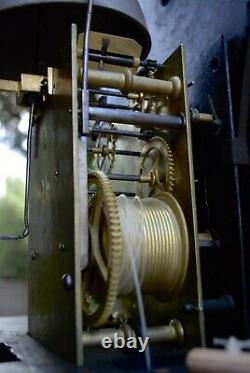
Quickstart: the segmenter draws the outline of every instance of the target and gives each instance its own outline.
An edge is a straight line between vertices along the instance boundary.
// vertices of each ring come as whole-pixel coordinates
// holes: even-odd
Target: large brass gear
[[[90,243],[91,252],[89,265],[83,275],[82,287],[83,291],[83,307],[84,318],[89,326],[100,327],[106,323],[113,310],[118,293],[120,278],[120,269],[122,261],[122,238],[120,222],[116,198],[113,192],[111,183],[105,174],[100,171],[90,171],[88,177],[89,187],[96,187],[95,197],[91,199],[89,209],[89,221]]]
[[[159,136],[155,136],[144,146],[141,152],[140,161],[140,172],[141,176],[147,175],[151,175],[151,182],[148,187],[147,195],[143,193],[141,188],[140,194],[143,194],[143,198],[148,195],[152,195],[158,192],[168,192],[172,193],[174,188],[175,178],[175,172],[174,159],[172,151],[169,145],[166,140]]]

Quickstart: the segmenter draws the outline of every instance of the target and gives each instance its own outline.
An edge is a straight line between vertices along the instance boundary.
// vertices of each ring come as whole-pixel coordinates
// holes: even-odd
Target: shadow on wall
[[[23,218],[24,210],[24,190],[25,168],[26,144],[29,116],[26,110],[16,105],[16,95],[0,92],[0,167],[1,171],[0,182],[0,234],[5,234],[22,233],[24,226]],[[28,246],[27,239],[22,240],[0,240],[0,316],[8,316],[23,315],[27,313],[27,286],[26,282],[27,264],[27,251]]]
[[[25,315],[27,312],[27,285],[26,280],[27,258],[27,239],[11,241],[9,240],[0,240],[0,316],[6,316]],[[8,178],[6,181],[6,192],[0,198],[0,234],[14,233],[12,232],[18,233],[23,230],[23,222],[24,184],[22,180]]]
[[[5,316],[12,316],[23,315],[27,314],[27,284],[25,280],[15,279],[0,279],[0,317]]]

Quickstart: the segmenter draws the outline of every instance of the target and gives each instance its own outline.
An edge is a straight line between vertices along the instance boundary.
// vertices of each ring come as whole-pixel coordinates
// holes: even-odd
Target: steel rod
[[[123,194],[129,197],[134,197],[135,195],[135,193],[130,192],[126,192],[114,191],[114,194],[118,196]],[[88,193],[89,195],[93,195],[97,192],[94,190],[89,190]]]
[[[133,137],[141,139],[150,139],[153,135],[153,133],[149,132],[141,133],[143,132],[130,131],[120,130],[116,130],[101,128],[96,128],[94,127],[90,130],[94,133],[106,134],[110,134],[116,136]]]
[[[131,156],[139,157],[141,154],[141,152],[136,151],[120,150],[116,150],[115,149],[114,154],[120,155]]]
[[[132,181],[139,182],[141,181],[141,176],[139,175],[129,175],[113,174],[109,174],[107,175],[110,180],[128,181]]]
[[[115,55],[102,55],[99,53],[90,52],[92,53],[89,53],[89,58],[91,61],[98,62],[102,61],[108,64],[127,67],[131,68],[135,65],[135,61],[133,57],[131,57],[127,56],[127,57]],[[139,65],[140,67],[161,68],[162,65],[157,63],[156,61],[147,60],[145,61],[140,60]]]
[[[233,311],[235,307],[235,305],[233,297],[230,295],[225,295],[220,298],[216,299],[204,299],[203,302],[203,309],[205,313],[228,313]]]
[[[111,154],[121,155],[130,156],[134,156],[138,157],[142,154],[140,152],[136,151],[121,150],[117,150],[107,149],[108,153]],[[97,148],[88,148],[88,152],[90,152],[96,154],[105,155],[107,150],[100,147]]]
[[[102,55],[98,53],[91,52],[89,55],[89,59],[92,61],[97,62],[101,62],[101,61],[105,63],[114,65],[118,66],[122,66],[130,68],[134,66],[134,59],[131,57],[124,57],[112,55]]]
[[[220,242],[218,240],[214,240],[210,239],[212,240],[199,240],[199,247],[202,248],[219,248],[220,246]]]
[[[128,181],[144,183],[148,183],[152,182],[152,176],[151,174],[145,175],[131,175],[113,174],[107,174],[110,180],[124,181]]]
[[[139,125],[145,128],[154,128],[154,127],[163,129],[172,128],[181,128],[183,125],[183,119],[181,116],[163,115],[159,115],[148,113],[128,111],[126,110],[121,110],[91,107],[89,109],[89,116],[91,120],[101,121],[101,120],[109,122],[120,123],[124,124]]]
[[[93,107],[100,107],[114,109],[128,110],[132,110],[132,111],[136,109],[134,108],[130,108],[129,106],[123,105],[114,104],[100,103],[97,102],[93,103],[91,101],[90,106]]]
[[[116,97],[127,98],[127,95],[120,93],[122,92],[111,91],[113,90],[97,89],[89,89],[89,92],[95,94],[106,96],[111,96]]]

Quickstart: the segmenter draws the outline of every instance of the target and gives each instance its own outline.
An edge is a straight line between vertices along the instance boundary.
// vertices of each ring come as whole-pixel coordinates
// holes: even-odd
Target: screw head
[[[62,242],[60,242],[59,246],[59,250],[63,252],[65,251],[65,244]]]
[[[31,259],[34,260],[38,259],[39,255],[37,252],[31,252]]]
[[[45,186],[44,179],[41,179],[41,192],[44,192]]]
[[[193,81],[189,81],[191,82],[188,82],[187,86],[188,88],[191,87],[195,85],[195,82]]]
[[[175,332],[175,342],[180,345],[182,345],[184,338],[184,331],[183,326],[179,320],[175,319],[173,319],[172,321],[171,319],[169,326],[173,328]]]
[[[71,290],[73,288],[74,284],[73,277],[69,274],[64,274],[61,279],[64,287],[67,290]]]

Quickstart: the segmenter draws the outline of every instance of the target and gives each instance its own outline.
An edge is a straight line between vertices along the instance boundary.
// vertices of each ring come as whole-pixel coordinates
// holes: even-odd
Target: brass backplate
[[[177,130],[175,134],[171,131],[169,135],[176,165],[176,182],[174,191],[174,195],[182,207],[187,223],[190,243],[190,254],[188,271],[184,285],[180,293],[169,303],[159,302],[156,307],[155,300],[148,298],[146,302],[147,308],[147,317],[151,323],[162,322],[167,322],[166,318],[177,318],[183,323],[185,334],[185,345],[187,348],[196,345],[204,345],[204,327],[202,305],[202,299],[201,282],[197,224],[195,190],[194,181],[191,130],[188,100],[187,96],[184,49],[182,45],[166,60],[163,67],[156,77],[161,79],[168,80],[173,76],[177,76],[181,79],[182,87],[180,96],[176,99],[170,99],[168,103],[168,114],[174,115],[178,115],[182,114],[185,121],[185,125],[181,130]],[[164,293],[161,297],[164,298]]]
[[[79,145],[77,115],[71,113],[71,108],[76,106],[72,101],[72,88],[77,86],[72,84],[71,67],[72,63],[77,61],[76,41],[77,37],[75,28],[72,28],[72,46],[74,45],[75,58],[71,57],[70,44],[63,59],[62,68],[58,68],[54,78],[56,95],[49,97],[42,110],[41,120],[33,129],[30,193],[30,207],[29,272],[29,318],[28,331],[31,336],[68,361],[81,365],[83,360],[82,341],[82,321],[80,297],[81,281],[81,251],[79,247],[79,221],[78,217],[79,199],[79,190],[76,186],[79,180],[79,175],[77,174]],[[75,101],[77,98],[77,91],[73,96]],[[68,40],[70,40],[70,33],[67,34]]]

